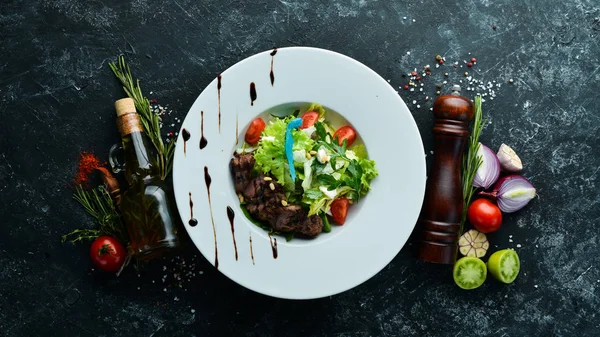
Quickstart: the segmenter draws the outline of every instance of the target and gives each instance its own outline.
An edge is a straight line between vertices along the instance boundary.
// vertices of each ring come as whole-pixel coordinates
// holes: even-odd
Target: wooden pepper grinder
[[[474,113],[473,103],[468,99],[460,95],[460,86],[454,85],[450,94],[440,96],[434,103],[433,112],[435,119],[435,124],[433,128],[434,140],[434,156],[432,166],[427,181],[424,203],[417,226],[416,236],[417,244],[417,258],[424,261],[443,264],[453,264],[456,260],[463,205],[462,180],[462,162],[464,147],[470,134],[468,128]]]

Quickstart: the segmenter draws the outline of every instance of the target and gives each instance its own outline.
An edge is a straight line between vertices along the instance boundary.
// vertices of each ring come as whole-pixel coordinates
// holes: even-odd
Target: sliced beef
[[[282,186],[276,182],[276,181],[269,177],[265,180],[266,177],[261,174],[259,177],[250,180],[244,189],[242,193],[245,199],[249,203],[260,202],[275,203],[273,204],[281,203],[281,200],[285,200],[285,194]]]
[[[298,226],[297,232],[303,235],[308,237],[313,238],[319,235],[322,231],[323,226],[323,222],[321,218],[317,215],[313,215],[308,217],[307,217],[301,222],[299,228]]]
[[[316,215],[307,218],[307,212],[300,205],[289,205],[283,206],[282,201],[287,199],[282,185],[271,177],[267,177],[262,174],[254,178],[252,176],[255,160],[252,154],[236,154],[230,162],[230,168],[234,181],[236,193],[243,195],[247,210],[252,217],[257,220],[269,223],[275,231],[282,232],[296,232],[306,237],[313,238],[319,235],[322,231],[323,224],[322,219]]]
[[[248,211],[252,217],[260,221],[269,222],[269,223],[275,219],[276,219],[280,212],[281,205],[277,205],[269,203],[261,202],[256,202],[254,203],[248,203],[246,206]]]
[[[271,222],[273,229],[280,232],[289,232],[296,231],[299,227],[301,223],[304,219],[306,215],[304,210],[300,206],[296,205],[289,205],[285,207],[281,207],[280,212],[275,221]]]
[[[234,181],[236,193],[241,193],[247,185],[252,177],[252,171],[254,167],[255,160],[252,154],[242,154],[234,153],[234,158],[231,159],[230,164],[230,168]]]
[[[285,194],[283,188],[276,181],[269,177],[265,180],[265,176],[261,174],[260,176],[249,181],[242,193],[247,204],[248,212],[255,218],[261,221],[265,221],[270,223],[274,222],[280,213],[283,207],[282,200],[285,200]]]

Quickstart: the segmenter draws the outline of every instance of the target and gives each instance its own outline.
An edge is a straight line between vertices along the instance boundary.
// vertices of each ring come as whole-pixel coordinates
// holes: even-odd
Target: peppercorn
[[[475,57],[473,57],[472,59],[471,57],[471,62],[475,63],[477,61]]]
[[[472,62],[468,62],[466,65],[469,67],[472,67],[473,65],[473,63]]]
[[[404,85],[404,89],[407,90],[409,89],[409,85]]]

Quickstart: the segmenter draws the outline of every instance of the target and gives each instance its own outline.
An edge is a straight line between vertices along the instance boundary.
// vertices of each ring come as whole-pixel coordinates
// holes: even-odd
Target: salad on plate
[[[251,122],[245,135],[243,144],[235,152],[230,162],[230,167],[241,208],[245,214],[253,223],[275,235],[284,235],[290,241],[295,235],[306,238],[315,238],[323,232],[331,232],[333,225],[344,225],[349,209],[369,192],[371,182],[378,174],[374,160],[369,160],[366,149],[353,127],[347,124],[336,128],[328,120],[326,111],[320,104],[313,104],[301,115],[299,109],[284,117],[270,115],[267,121],[260,117]]]

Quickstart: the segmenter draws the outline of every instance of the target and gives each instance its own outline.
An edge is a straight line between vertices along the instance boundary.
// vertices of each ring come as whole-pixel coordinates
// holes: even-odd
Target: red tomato
[[[310,127],[314,125],[317,121],[319,117],[319,113],[312,111],[310,111],[303,114],[302,118],[302,122],[301,129],[305,129]]]
[[[343,140],[347,139],[347,147],[351,146],[356,139],[356,131],[350,126],[344,126],[340,128],[334,133],[333,138],[334,139],[338,136],[338,140],[340,147],[343,143]]]
[[[103,236],[97,238],[92,244],[90,250],[90,256],[95,265],[102,270],[108,272],[117,272],[123,264],[127,255],[126,250],[120,242],[114,238],[109,236]]]
[[[250,124],[245,136],[245,141],[248,143],[253,144],[257,143],[260,139],[261,134],[265,128],[265,123],[261,117],[254,119]]]
[[[500,210],[497,206],[487,199],[481,198],[472,202],[468,209],[467,217],[470,223],[479,231],[483,233],[488,233],[493,232],[499,229],[502,223],[502,214]]]
[[[349,204],[349,200],[345,198],[340,198],[342,199],[337,199],[333,201],[330,207],[330,208],[334,222],[342,226],[345,222],[347,214]]]

